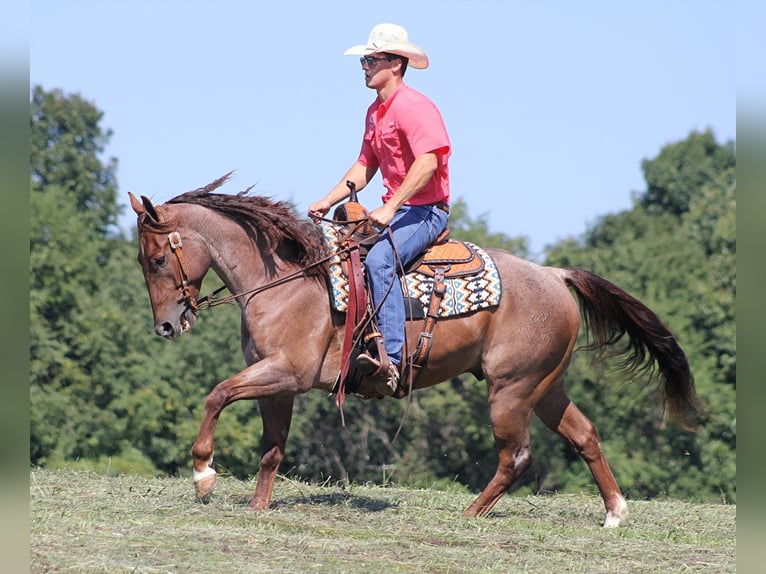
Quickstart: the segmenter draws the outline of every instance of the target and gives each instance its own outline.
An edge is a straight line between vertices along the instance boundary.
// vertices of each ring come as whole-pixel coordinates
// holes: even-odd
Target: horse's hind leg
[[[531,456],[529,436],[529,427],[531,415],[531,406],[524,400],[514,396],[511,387],[504,387],[490,397],[490,415],[498,456],[498,465],[495,475],[479,496],[463,513],[467,516],[485,516],[516,480],[531,464]]]
[[[535,412],[545,425],[566,439],[587,464],[594,478],[604,502],[607,512],[603,527],[616,527],[624,523],[628,515],[627,505],[601,448],[596,429],[592,423],[566,395],[562,381],[558,382],[538,404],[535,408]]]

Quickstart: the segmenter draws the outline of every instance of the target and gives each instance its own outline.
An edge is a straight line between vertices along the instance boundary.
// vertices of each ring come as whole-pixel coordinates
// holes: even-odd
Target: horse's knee
[[[517,475],[519,475],[529,468],[531,466],[533,458],[531,449],[529,444],[527,443],[517,452],[515,464]]]
[[[219,384],[207,395],[205,402],[205,410],[209,412],[219,412],[225,407],[225,398]]]
[[[565,408],[561,409],[561,415],[552,417],[550,412],[540,411],[545,424],[554,430],[567,440],[577,453],[587,461],[592,461],[602,456],[602,451],[599,437],[595,426],[576,406],[573,402],[566,399],[567,403]],[[554,413],[559,411],[554,409]]]
[[[501,449],[498,464],[498,472],[506,475],[510,481],[514,480],[528,468],[532,463],[533,458],[530,443],[527,441],[514,450],[506,449],[508,450]]]

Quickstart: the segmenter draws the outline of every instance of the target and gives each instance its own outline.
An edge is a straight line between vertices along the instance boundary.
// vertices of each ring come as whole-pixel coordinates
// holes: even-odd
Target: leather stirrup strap
[[[433,340],[432,334],[436,321],[439,319],[441,303],[446,291],[445,276],[450,266],[449,265],[442,267],[434,268],[434,278],[433,287],[425,320],[423,329],[418,339],[417,347],[412,360],[414,366],[421,367],[427,359],[431,349]]]
[[[361,261],[358,243],[352,240],[348,240],[349,249],[348,256],[349,271],[348,276],[348,310],[347,308],[341,359],[341,369],[340,380],[336,400],[336,406],[341,410],[345,400],[345,392],[346,382],[350,368],[351,356],[355,327],[363,317],[366,306],[366,294],[364,286]]]

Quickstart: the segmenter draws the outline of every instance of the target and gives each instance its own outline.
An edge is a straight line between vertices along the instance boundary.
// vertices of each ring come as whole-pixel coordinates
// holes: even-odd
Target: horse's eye
[[[165,266],[167,262],[166,257],[163,256],[152,260],[153,265],[157,268],[161,268]]]

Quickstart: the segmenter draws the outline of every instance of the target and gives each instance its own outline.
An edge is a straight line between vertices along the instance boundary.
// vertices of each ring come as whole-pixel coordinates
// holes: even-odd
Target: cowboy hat
[[[409,58],[409,67],[424,69],[428,67],[428,57],[422,49],[409,41],[406,29],[398,25],[386,23],[382,23],[375,26],[371,31],[366,45],[356,45],[345,51],[343,55],[369,55],[377,53],[390,53]]]

